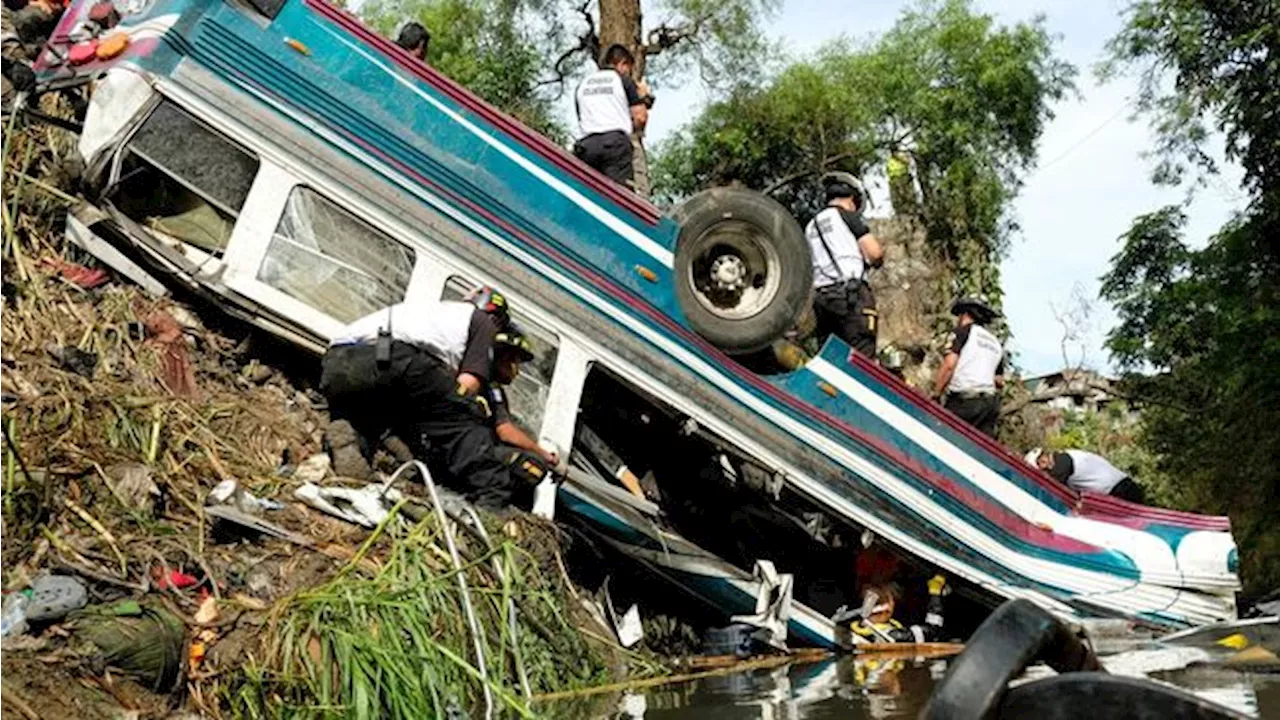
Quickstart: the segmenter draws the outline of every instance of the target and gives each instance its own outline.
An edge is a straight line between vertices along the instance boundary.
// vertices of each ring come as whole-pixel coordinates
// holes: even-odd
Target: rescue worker
[[[516,323],[510,323],[506,329],[495,335],[494,376],[486,385],[481,395],[483,405],[488,413],[491,427],[498,442],[500,455],[511,448],[534,454],[550,467],[554,467],[558,462],[557,454],[542,447],[515,422],[510,412],[504,387],[510,385],[518,375],[520,363],[532,361],[535,357],[529,342]]]
[[[1146,502],[1143,487],[1131,479],[1128,474],[1117,468],[1104,458],[1094,453],[1081,450],[1041,451],[1038,447],[1027,454],[1026,461],[1078,492],[1091,492],[1109,495],[1140,504]]]
[[[848,172],[832,172],[823,177],[828,206],[817,214],[806,227],[805,234],[811,248],[813,261],[814,308],[820,342],[833,333],[868,358],[876,359],[877,310],[875,298],[867,279],[868,269],[882,266],[883,249],[860,215],[867,198],[861,182]]]
[[[1005,362],[1003,346],[997,337],[985,327],[998,315],[982,298],[962,297],[953,304],[951,311],[958,319],[942,364],[938,370],[933,390],[934,398],[943,402],[944,407],[983,433],[994,438],[1000,410],[999,390],[1003,387],[1003,375]]]
[[[396,44],[403,48],[425,63],[427,56],[430,39],[430,33],[423,25],[417,22],[408,22],[401,30],[396,40]]]
[[[575,104],[582,137],[575,143],[574,154],[586,163],[619,183],[631,187],[633,182],[633,158],[632,133],[643,130],[648,120],[648,105],[631,76],[634,60],[632,53],[623,46],[616,44],[609,47],[602,58],[601,69],[588,75],[579,85],[575,93]]]
[[[929,595],[926,611],[925,624],[904,626],[893,617],[896,606],[896,593],[892,586],[885,584],[870,585],[863,591],[863,603],[861,609],[855,612],[850,628],[854,635],[867,642],[878,643],[917,643],[936,642],[942,638],[944,622],[942,597],[950,592],[944,575],[937,574],[926,583]],[[847,614],[837,615],[837,622],[847,619]]]
[[[328,441],[337,474],[368,478],[372,444],[389,431],[403,439],[415,457],[426,458],[430,469],[466,488],[467,499],[480,506],[495,510],[508,504],[519,481],[535,485],[548,471],[543,459],[529,453],[501,453],[496,446],[487,403],[476,399],[486,384],[498,378],[494,370],[509,361],[498,336],[509,328],[506,298],[490,288],[482,288],[467,302],[404,302],[359,318],[336,335],[323,359],[320,389],[329,401],[331,420]]]

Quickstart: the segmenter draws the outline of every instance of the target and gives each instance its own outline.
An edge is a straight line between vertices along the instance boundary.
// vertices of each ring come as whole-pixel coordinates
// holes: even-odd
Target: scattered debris
[[[403,497],[398,491],[381,484],[370,484],[358,489],[342,487],[321,487],[307,481],[294,492],[295,497],[309,506],[338,518],[370,528],[376,527],[387,518],[391,505]]]
[[[206,515],[228,522],[238,527],[245,528],[258,533],[274,537],[300,545],[307,546],[315,544],[312,539],[289,530],[279,525],[254,516],[232,506],[218,505],[205,507],[204,511]]]
[[[50,345],[45,348],[49,353],[62,368],[87,378],[92,379],[100,358],[94,353],[82,350],[73,346],[62,346]]]
[[[104,669],[109,666],[135,676],[155,691],[166,691],[173,688],[180,678],[186,635],[184,623],[168,611],[130,601],[90,609],[74,621],[75,638],[83,638],[90,646],[83,651],[95,666]]]
[[[154,511],[155,503],[161,494],[160,489],[153,480],[151,468],[143,464],[134,462],[111,465],[104,470],[105,481],[112,494],[126,507],[150,516]]]
[[[276,511],[284,509],[284,505],[276,500],[258,498],[248,491],[240,487],[235,480],[228,479],[221,482],[209,493],[208,500],[214,504],[232,505],[247,513],[254,514],[264,511]]]
[[[109,276],[105,270],[89,267],[57,258],[47,257],[41,260],[41,266],[71,283],[83,289],[91,289],[101,286],[109,280]]]
[[[207,596],[201,603],[194,616],[195,622],[200,625],[210,625],[216,622],[219,617],[218,607],[216,598],[212,596]]]
[[[160,346],[161,373],[159,378],[169,392],[180,397],[193,398],[197,395],[196,383],[188,354],[188,349],[183,334],[183,328],[168,312],[157,310],[144,319],[150,342]]]
[[[317,483],[328,476],[331,462],[328,453],[317,453],[304,460],[291,474],[292,479],[305,484],[312,484]]]
[[[54,575],[43,575],[36,578],[31,585],[31,598],[26,610],[27,621],[44,622],[57,620],[65,617],[69,613],[85,606],[88,600],[87,587],[78,579],[70,576]]]

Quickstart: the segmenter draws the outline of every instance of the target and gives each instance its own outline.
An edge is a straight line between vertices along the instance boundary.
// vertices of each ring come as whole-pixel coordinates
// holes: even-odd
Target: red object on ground
[[[179,590],[193,587],[200,582],[199,578],[176,569],[170,570],[166,575],[163,568],[157,567],[153,569],[152,574],[158,588],[164,590],[175,589]]]
[[[197,389],[182,328],[174,318],[162,310],[157,310],[144,320],[149,338],[158,345],[163,346],[161,357],[160,380],[167,390],[172,394],[185,397],[196,397]]]
[[[90,289],[95,288],[107,282],[110,277],[105,270],[94,268],[89,268],[83,265],[54,258],[43,258],[42,264],[66,280],[84,289]]]

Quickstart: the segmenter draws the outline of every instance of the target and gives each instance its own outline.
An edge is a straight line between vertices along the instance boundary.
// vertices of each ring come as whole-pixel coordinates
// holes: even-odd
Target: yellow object
[[[818,387],[825,393],[832,397],[839,397],[839,391],[832,385],[826,382],[819,382]]]
[[[1236,650],[1240,650],[1246,647],[1250,644],[1248,638],[1243,634],[1237,633],[1218,640],[1216,644]]]
[[[308,46],[297,40],[292,38],[286,38],[284,43],[299,53],[310,56],[311,52]]]
[[[96,57],[100,60],[108,60],[117,57],[127,49],[130,41],[129,37],[126,33],[120,32],[109,36],[100,41],[96,50]]]
[[[636,265],[635,270],[641,277],[650,282],[657,282],[658,278],[656,273],[652,270],[646,267],[640,265]]]
[[[945,576],[938,574],[931,578],[927,583],[928,590],[929,594],[934,596],[941,595],[947,583]]]

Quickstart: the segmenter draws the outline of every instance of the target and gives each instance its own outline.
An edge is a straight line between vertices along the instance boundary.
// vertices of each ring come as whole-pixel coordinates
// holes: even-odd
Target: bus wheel
[[[717,188],[701,192],[679,206],[673,216],[681,228],[675,256],[674,278],[678,302],[693,329],[721,350],[733,354],[751,353],[766,347],[792,329],[810,306],[812,281],[811,254],[802,230],[784,207],[772,199],[757,192],[735,188]]]

